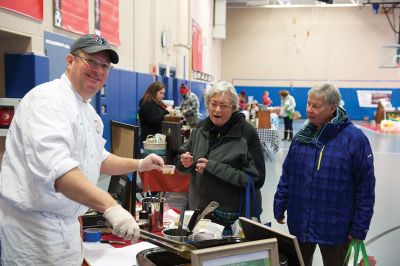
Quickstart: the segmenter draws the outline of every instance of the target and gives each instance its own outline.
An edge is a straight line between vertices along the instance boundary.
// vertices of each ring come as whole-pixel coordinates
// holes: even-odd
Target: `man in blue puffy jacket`
[[[301,130],[295,136],[283,165],[281,176],[274,199],[274,215],[277,222],[283,224],[286,210],[289,231],[298,238],[305,265],[312,265],[313,255],[317,244],[320,248],[325,266],[343,265],[346,249],[350,239],[365,240],[373,213],[375,198],[375,181],[372,151],[368,140],[364,133],[351,122],[346,113],[339,105],[341,97],[337,88],[331,84],[321,84],[315,86],[308,91],[307,113],[308,119]]]

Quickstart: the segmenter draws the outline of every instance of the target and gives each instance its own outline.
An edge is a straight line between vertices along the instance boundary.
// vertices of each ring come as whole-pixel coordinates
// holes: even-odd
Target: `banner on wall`
[[[120,45],[119,32],[119,0],[95,0],[94,16],[95,18],[95,33],[105,38],[112,44],[116,45]]]
[[[88,0],[54,0],[54,25],[64,30],[81,34],[85,34],[89,33],[88,24]]]
[[[0,7],[6,9],[10,10],[17,13],[30,17],[37,20],[42,21],[43,19],[43,0],[26,0],[22,1],[10,0],[1,0],[0,3]]]
[[[378,103],[380,100],[384,100],[391,103],[391,99],[392,91],[374,90],[357,90],[357,94],[359,106],[362,107],[377,107]]]
[[[202,50],[203,46],[202,41],[202,30],[200,26],[196,21],[192,20],[192,70],[202,72]]]

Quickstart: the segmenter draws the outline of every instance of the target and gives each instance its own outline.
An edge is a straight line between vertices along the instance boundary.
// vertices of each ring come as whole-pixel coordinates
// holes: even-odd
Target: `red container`
[[[0,107],[0,127],[3,128],[7,128],[10,126],[12,119],[14,115],[14,107]]]

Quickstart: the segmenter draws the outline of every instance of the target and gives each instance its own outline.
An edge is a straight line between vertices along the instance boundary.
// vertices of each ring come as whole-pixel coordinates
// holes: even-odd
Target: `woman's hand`
[[[208,160],[205,158],[202,158],[198,159],[196,166],[196,169],[195,170],[200,173],[203,173],[208,163]]]
[[[282,217],[277,219],[275,220],[280,224],[285,224],[285,216]]]
[[[166,108],[167,111],[170,112],[175,109],[172,108],[172,106],[168,105]]]
[[[187,152],[182,154],[181,155],[180,157],[181,163],[185,168],[188,168],[192,166],[193,164],[193,155],[191,153]]]

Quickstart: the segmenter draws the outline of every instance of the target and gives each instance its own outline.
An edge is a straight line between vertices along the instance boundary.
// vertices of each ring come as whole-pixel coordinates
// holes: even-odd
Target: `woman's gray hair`
[[[210,88],[206,90],[204,95],[205,105],[209,107],[210,101],[210,100],[213,96],[221,94],[228,94],[230,97],[230,103],[233,107],[234,112],[238,109],[239,104],[239,100],[238,95],[234,86],[230,83],[226,81],[219,81],[217,82],[212,84]]]
[[[313,95],[319,97],[323,96],[324,98],[326,103],[330,105],[339,105],[341,100],[341,96],[339,91],[337,87],[334,85],[330,83],[321,83],[323,84],[318,84],[313,86],[308,92],[308,96]]]

